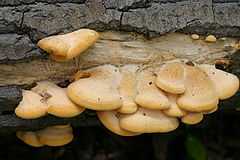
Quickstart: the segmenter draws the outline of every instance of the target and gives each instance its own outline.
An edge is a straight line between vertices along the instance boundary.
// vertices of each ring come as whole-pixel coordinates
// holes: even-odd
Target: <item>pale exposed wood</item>
[[[138,64],[142,66],[146,65],[155,67],[154,66],[168,60],[171,60],[177,58],[184,58],[199,63],[213,63],[216,59],[221,58],[234,52],[236,50],[232,47],[236,40],[234,39],[228,38],[224,41],[219,40],[215,43],[206,43],[203,36],[198,40],[193,40],[190,35],[178,33],[173,33],[149,40],[138,34],[119,32],[103,32],[100,39],[92,48],[91,47],[88,51],[77,58],[67,62],[56,62],[49,59],[39,59],[28,62],[9,64],[0,64],[0,86],[15,84],[14,85],[30,84],[34,82],[47,79],[57,82],[68,78],[79,69],[88,68],[104,64],[122,65],[127,64]]]

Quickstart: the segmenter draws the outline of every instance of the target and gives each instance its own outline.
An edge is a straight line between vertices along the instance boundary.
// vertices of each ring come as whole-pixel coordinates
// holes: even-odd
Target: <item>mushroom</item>
[[[66,93],[66,89],[64,88],[62,88],[51,82],[47,81],[41,81],[43,82],[38,82],[36,87],[32,88],[32,92],[33,91],[43,96],[48,106],[47,112],[50,114],[51,114],[58,117],[66,117],[64,118],[72,117],[76,116],[83,112],[85,109],[73,103],[68,97]]]
[[[33,119],[41,117],[46,115],[47,113],[47,109],[48,107],[46,103],[44,103],[44,101],[42,97],[36,93],[35,93],[32,91],[23,90],[22,93],[23,98],[22,100],[16,108],[15,110],[15,114],[19,117],[25,119]]]
[[[70,125],[64,125],[66,126],[61,125],[59,126],[51,126],[36,132],[39,138],[40,143],[45,144],[43,145],[54,146],[61,146],[65,145],[69,143],[73,140],[73,136],[72,129]]]
[[[174,94],[167,93],[167,96],[169,100],[170,104],[170,108],[169,108],[165,110],[163,110],[163,113],[167,115],[167,116],[174,117],[182,117],[187,114],[187,112],[179,108],[179,107],[176,101],[177,101],[178,95],[174,95]]]
[[[120,82],[119,91],[119,92],[122,97],[123,104],[122,105],[118,110],[118,112],[127,114],[128,113],[132,113],[136,112],[138,107],[134,100],[136,96],[137,92],[136,87],[136,78],[137,66],[132,65],[129,65],[122,67],[121,70],[122,77]]]
[[[122,100],[120,95],[118,89],[120,83],[121,77],[119,70],[115,67],[111,65],[104,65],[89,70],[88,69],[89,77],[82,78],[74,82],[69,85],[67,91],[68,95],[72,101],[79,105],[89,109],[98,110],[112,110],[117,109],[122,106]]]
[[[213,82],[216,87],[217,92],[219,99],[223,100],[229,98],[235,94],[238,91],[239,87],[239,81],[238,77],[230,73],[228,73],[224,71],[217,69],[216,69],[214,65],[210,65],[204,64],[206,65],[201,65],[199,66],[209,77]]]
[[[213,35],[208,35],[205,39],[206,42],[208,42],[212,43],[217,41],[216,37]]]
[[[17,137],[25,143],[31,146],[36,147],[41,147],[45,145],[40,142],[38,137],[35,132],[27,131],[17,131],[16,134]]]
[[[37,45],[44,50],[49,53],[54,60],[59,61],[63,61],[71,59],[79,55],[93,45],[99,37],[99,35],[96,31],[88,29],[79,29],[79,30],[69,33],[62,35],[57,35],[48,37],[43,39],[39,41]]]
[[[137,78],[137,95],[135,99],[135,102],[139,105],[145,108],[152,109],[165,109],[169,108],[170,104],[167,97],[166,96],[163,91],[156,87],[155,82],[155,78],[154,73],[148,70],[143,70],[145,71],[140,72]]]
[[[181,95],[180,96],[177,101],[178,106],[182,109],[191,112],[197,112],[208,111],[214,108],[218,103],[218,94],[217,94],[215,86],[211,80],[205,72],[204,72],[199,68],[195,66],[193,66],[185,65],[185,92]]]
[[[132,132],[122,129],[119,125],[119,114],[121,114],[116,112],[118,111],[99,111],[98,110],[97,115],[99,119],[105,127],[114,133],[122,136],[133,136],[141,134],[139,133]]]
[[[191,37],[193,40],[197,40],[201,37],[197,34],[192,34]]]
[[[162,65],[157,73],[156,85],[163,90],[167,92],[175,94],[179,94],[184,93],[185,89],[184,80],[184,65],[178,62],[171,62],[173,63],[169,63]]]
[[[178,127],[179,123],[177,118],[171,117],[166,116],[161,110],[154,110],[146,109],[139,107],[138,111],[132,114],[124,115],[120,116],[120,127],[124,129],[132,132],[143,133],[162,133],[169,132],[174,130]]]
[[[186,124],[191,125],[196,124],[202,121],[203,119],[203,113],[198,112],[200,113],[195,113],[191,112],[193,113],[189,113],[181,118],[181,122],[185,123]]]

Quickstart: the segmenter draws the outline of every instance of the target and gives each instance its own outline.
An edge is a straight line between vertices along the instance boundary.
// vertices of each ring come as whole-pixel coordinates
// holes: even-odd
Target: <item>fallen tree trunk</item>
[[[63,83],[69,80],[73,73],[80,69],[84,69],[104,64],[112,64],[117,66],[127,64],[137,64],[140,66],[152,66],[160,64],[164,61],[179,58],[186,58],[192,61],[200,63],[209,63],[213,64],[218,60],[224,58],[231,62],[225,69],[235,74],[239,75],[239,63],[238,52],[231,45],[237,43],[237,39],[228,38],[213,44],[207,44],[202,40],[194,41],[187,35],[180,33],[165,34],[171,32],[178,32],[208,34],[212,33],[219,37],[225,36],[236,37],[240,37],[240,3],[236,0],[215,0],[211,1],[207,0],[200,1],[190,0],[125,0],[121,1],[111,0],[76,0],[72,1],[64,0],[56,0],[18,1],[0,1],[0,113],[0,130],[5,129],[15,131],[21,129],[35,129],[56,124],[75,123],[83,126],[93,124],[98,124],[98,121],[87,114],[71,119],[62,119],[48,116],[38,120],[28,121],[17,118],[13,113],[14,109],[21,99],[21,88],[29,88],[36,82],[42,80],[51,80],[57,83]],[[84,27],[92,28],[102,32],[100,40],[90,49],[78,58],[65,63],[58,63],[48,59],[47,55],[37,48],[36,42],[43,37],[55,34],[69,32]],[[222,106],[231,106],[235,111],[236,104],[239,104],[239,93],[236,96],[222,104]]]

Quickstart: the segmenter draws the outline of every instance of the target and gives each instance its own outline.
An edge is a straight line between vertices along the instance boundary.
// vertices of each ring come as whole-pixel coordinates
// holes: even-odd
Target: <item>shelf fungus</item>
[[[68,97],[66,93],[66,89],[64,88],[59,87],[55,84],[51,82],[47,81],[41,81],[43,82],[38,82],[36,87],[32,88],[31,91],[23,90],[23,98],[22,100],[15,110],[16,115],[21,118],[26,119],[32,119],[39,118],[46,115],[46,114],[50,114],[58,117],[67,118],[76,116],[82,113],[85,109],[77,105],[71,101]]]
[[[69,33],[61,35],[58,35],[47,37],[39,41],[37,45],[42,49],[49,53],[52,59],[58,61],[64,61],[69,60],[79,55],[86,50],[96,42],[99,37],[99,35],[96,31],[88,29],[79,29],[79,30]]]
[[[97,115],[99,119],[105,127],[114,133],[122,136],[135,136],[140,134],[142,133],[128,131],[120,127],[119,120],[119,119],[121,115],[121,113],[119,113],[116,111],[99,111],[98,110]]]
[[[17,131],[16,136],[25,143],[31,146],[36,147],[41,147],[46,145],[49,146],[53,146],[53,147],[66,145],[66,144],[70,143],[73,139],[72,127],[69,125],[58,125],[56,126],[52,126],[36,131]]]
[[[74,82],[69,85],[67,91],[68,95],[73,102],[79,105],[89,109],[96,110],[112,110],[120,108],[122,105],[122,99],[119,93],[118,88],[120,83],[121,77],[120,73],[118,68],[110,65],[104,65],[86,71],[89,75],[89,77],[84,77]]]
[[[22,118],[29,119],[34,119],[49,114],[60,117],[73,117],[82,113],[85,109],[95,110],[99,119],[104,126],[112,132],[122,136],[134,136],[145,133],[163,133],[173,131],[178,127],[180,122],[190,125],[200,123],[209,114],[217,111],[218,107],[219,101],[227,99],[233,96],[239,90],[239,80],[237,76],[215,68],[212,64],[217,58],[221,58],[236,51],[236,40],[229,38],[223,41],[217,40],[215,36],[210,35],[204,40],[197,35],[192,35],[192,37],[178,33],[173,33],[149,40],[141,36],[135,36],[127,33],[105,32],[101,33],[101,39],[93,49],[89,50],[88,54],[78,59],[70,60],[82,53],[95,43],[99,37],[98,33],[92,30],[86,29],[82,29],[68,34],[48,37],[43,39],[38,42],[38,46],[50,54],[52,58],[58,61],[64,61],[69,60],[69,63],[63,63],[59,68],[59,63],[51,61],[52,66],[49,70],[58,72],[44,73],[42,77],[36,79],[34,82],[51,77],[53,73],[62,73],[53,77],[60,80],[63,77],[68,80],[74,70],[80,69],[74,76],[74,80],[65,88],[59,87],[53,83],[46,81],[38,82],[37,86],[33,88],[29,91],[23,90],[23,98],[21,102],[15,110],[16,115]],[[33,146],[40,146],[44,145],[55,146],[63,145],[69,143],[73,137],[71,128],[58,126],[48,128],[35,132],[18,132],[17,136],[25,142]],[[37,63],[45,67],[49,60]],[[32,73],[27,79],[32,79],[36,73]],[[68,72],[66,78],[64,71]]]

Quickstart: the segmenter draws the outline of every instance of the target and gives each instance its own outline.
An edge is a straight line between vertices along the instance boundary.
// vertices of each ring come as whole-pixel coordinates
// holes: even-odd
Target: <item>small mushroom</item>
[[[162,111],[158,110],[154,110],[146,109],[139,107],[138,111],[132,114],[126,115],[122,115],[120,118],[120,127],[124,129],[132,132],[143,133],[162,133],[169,132],[174,130],[178,127],[179,123],[177,118],[171,117],[166,116]]]
[[[178,107],[176,100],[177,102],[178,95],[176,95],[168,93],[167,96],[169,100],[170,104],[170,108],[169,108],[165,110],[163,110],[163,113],[167,115],[167,116],[174,117],[182,117],[187,114],[187,112],[179,108],[179,105]]]
[[[22,93],[23,98],[22,100],[16,108],[15,110],[15,114],[19,117],[25,119],[33,119],[41,117],[46,115],[47,113],[47,109],[48,107],[46,103],[44,103],[43,98],[39,95],[36,93],[35,93],[32,91],[23,90]]]
[[[41,147],[45,145],[40,142],[38,137],[35,132],[27,131],[17,131],[16,134],[17,137],[25,143],[31,146],[36,147]]]
[[[67,92],[65,88],[62,88],[51,82],[47,81],[41,81],[43,82],[38,82],[36,87],[32,88],[32,92],[33,91],[43,96],[43,97],[45,101],[48,105],[47,113],[48,111],[48,113],[58,117],[66,117],[64,118],[72,117],[76,116],[82,113],[85,109],[73,103],[68,97],[66,92]]]
[[[112,110],[117,109],[122,106],[122,100],[120,95],[118,89],[120,83],[121,77],[119,70],[115,67],[111,65],[103,65],[105,66],[101,66],[88,70],[90,76],[86,78],[82,78],[74,82],[69,85],[67,91],[68,95],[72,101],[79,105],[89,109],[98,110]]]
[[[155,82],[156,77],[154,76],[153,72],[152,72],[148,70],[143,70],[145,71],[140,72],[137,78],[137,91],[138,91],[137,95],[135,99],[135,102],[139,105],[145,108],[152,109],[166,109],[170,107],[170,104],[167,97],[166,96],[163,91],[156,87]]]
[[[213,35],[208,35],[205,39],[206,43],[207,42],[213,43],[217,41],[217,38]]]
[[[201,37],[197,34],[192,34],[191,37],[193,40],[197,40]]]
[[[79,30],[69,33],[62,35],[57,35],[48,37],[43,39],[39,41],[37,45],[44,50],[49,53],[54,60],[59,61],[63,61],[71,59],[79,55],[93,45],[99,37],[99,35],[96,31],[88,29],[79,29]]]
[[[209,77],[212,80],[216,87],[217,92],[219,99],[223,100],[229,98],[235,94],[238,91],[239,87],[239,81],[238,77],[230,73],[228,73],[224,71],[217,69],[216,69],[214,65],[210,65],[204,64],[206,65],[201,65],[199,66]]]
[[[128,113],[132,113],[136,112],[138,107],[134,100],[136,96],[137,92],[136,85],[136,78],[137,66],[132,65],[128,65],[121,68],[121,72],[122,76],[119,88],[119,92],[122,97],[123,102],[122,106],[118,109],[118,112],[127,114]]]
[[[63,125],[59,126],[54,126],[48,127],[39,131],[37,131],[37,134],[39,138],[40,143],[45,144],[43,145],[54,146],[62,146],[67,144],[71,142],[72,141],[74,136],[73,137],[72,129],[70,125],[62,126]]]
[[[184,78],[184,65],[178,62],[172,62],[174,63],[169,63],[165,64],[162,66],[161,67],[157,73],[156,85],[163,90],[170,93],[176,94],[180,94],[184,92],[185,91]]]
[[[119,116],[117,112],[115,111],[99,111],[98,110],[97,115],[99,119],[105,127],[114,133],[122,136],[133,136],[141,134],[139,133],[132,132],[122,129],[119,125]]]
[[[195,66],[193,66],[185,65],[185,92],[181,95],[180,96],[177,101],[178,106],[182,109],[191,112],[197,112],[208,111],[214,108],[218,103],[218,94],[217,94],[215,86],[211,80],[205,72],[204,72],[199,68]]]
[[[189,113],[181,118],[181,122],[182,122],[189,125],[193,125],[199,123],[203,120],[203,113],[195,113],[191,112],[193,113]]]

